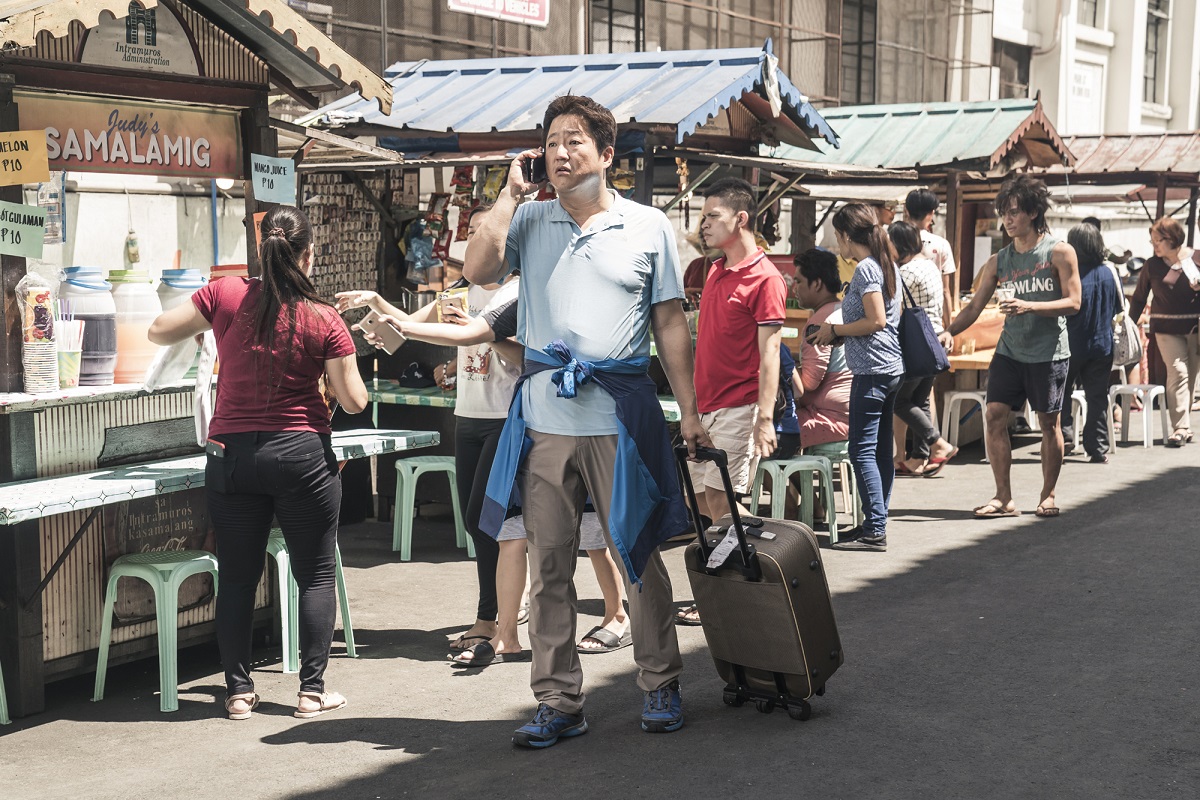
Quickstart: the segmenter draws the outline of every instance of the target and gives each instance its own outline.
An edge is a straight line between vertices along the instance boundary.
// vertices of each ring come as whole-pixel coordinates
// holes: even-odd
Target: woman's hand
[[[379,299],[379,295],[374,291],[364,290],[352,290],[335,294],[335,308],[339,313],[343,313],[351,309],[363,307],[374,307],[374,303]]]
[[[471,319],[468,314],[463,311],[461,307],[455,304],[447,304],[442,307],[442,317],[441,322],[447,324],[466,325]]]
[[[830,346],[836,340],[832,328],[832,324],[826,322],[820,324],[819,328],[808,338],[809,343],[820,346]]]
[[[948,355],[953,352],[954,338],[948,331],[943,330],[938,336],[939,341],[946,351]]]

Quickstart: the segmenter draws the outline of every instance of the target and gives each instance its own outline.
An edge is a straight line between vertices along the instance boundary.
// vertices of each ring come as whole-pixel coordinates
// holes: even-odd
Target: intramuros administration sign
[[[548,24],[550,0],[448,0],[448,10],[489,17],[504,21],[544,27]]]
[[[241,140],[237,114],[230,111],[115,99],[16,91],[14,95],[18,105],[20,122],[22,129],[45,129],[49,165],[52,169],[203,178],[242,178]]]

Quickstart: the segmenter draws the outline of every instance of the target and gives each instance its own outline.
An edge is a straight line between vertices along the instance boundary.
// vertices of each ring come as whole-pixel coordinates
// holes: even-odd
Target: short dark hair
[[[888,229],[889,237],[896,248],[899,259],[903,260],[921,253],[923,248],[919,230],[913,224],[903,221],[896,221]]]
[[[617,134],[617,123],[611,111],[590,97],[567,94],[556,98],[549,105],[545,113],[543,125],[543,146],[553,122],[558,116],[575,115],[582,119],[596,145],[598,153],[610,147],[614,147]]]
[[[1050,194],[1046,184],[1041,180],[1028,175],[1021,174],[1012,177],[1005,181],[996,197],[995,206],[997,213],[1003,216],[1012,201],[1016,201],[1019,209],[1031,217],[1035,231],[1041,235],[1050,231],[1045,217],[1051,206]]]
[[[936,194],[927,188],[912,190],[907,196],[905,202],[906,214],[913,219],[922,219],[938,209],[940,202]]]
[[[1100,219],[1093,216],[1089,216],[1082,219],[1080,223],[1094,226],[1098,230],[1102,230],[1102,225]]]
[[[1089,223],[1082,223],[1071,228],[1066,239],[1076,252],[1081,273],[1087,272],[1104,262],[1106,249],[1099,228]]]
[[[703,193],[704,198],[717,198],[725,205],[736,213],[740,211],[746,212],[748,217],[748,228],[752,233],[755,229],[757,204],[754,188],[749,182],[739,178],[724,178],[710,185]]]
[[[838,268],[837,256],[830,251],[820,248],[812,248],[796,255],[793,260],[799,275],[808,281],[820,281],[830,293],[836,294],[841,291],[841,280]]]

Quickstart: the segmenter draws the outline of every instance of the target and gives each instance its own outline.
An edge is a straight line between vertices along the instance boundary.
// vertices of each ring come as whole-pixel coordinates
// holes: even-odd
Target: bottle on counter
[[[112,385],[117,358],[117,334],[116,307],[111,290],[113,286],[105,280],[101,268],[76,266],[63,269],[58,298],[68,304],[74,318],[85,322],[79,381],[80,386]]]
[[[115,383],[142,383],[147,370],[157,351],[157,346],[148,340],[149,327],[162,311],[159,296],[148,273],[142,270],[110,270],[109,277],[116,314],[117,357],[114,373]]]

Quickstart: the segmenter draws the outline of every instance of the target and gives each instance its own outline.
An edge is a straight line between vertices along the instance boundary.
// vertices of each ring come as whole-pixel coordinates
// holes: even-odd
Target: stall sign
[[[24,129],[44,129],[50,168],[64,170],[169,176],[173,177],[242,178],[242,154],[238,115],[231,111],[119,99],[15,91],[21,124]]]
[[[295,204],[297,195],[296,188],[295,163],[289,158],[277,158],[251,153],[252,185],[255,201],[289,204]]]
[[[549,15],[549,0],[448,0],[448,10],[489,17],[504,21],[541,27],[547,27]]]
[[[172,12],[164,7],[144,9],[131,1],[127,16],[100,20],[99,24],[88,32],[81,58],[81,63],[151,72],[199,76],[200,69],[188,34]]]
[[[0,133],[0,185],[9,185],[44,182],[49,180],[47,149],[44,132],[40,130],[22,131]]]
[[[41,259],[45,232],[46,213],[44,208],[0,201],[0,253]]]

